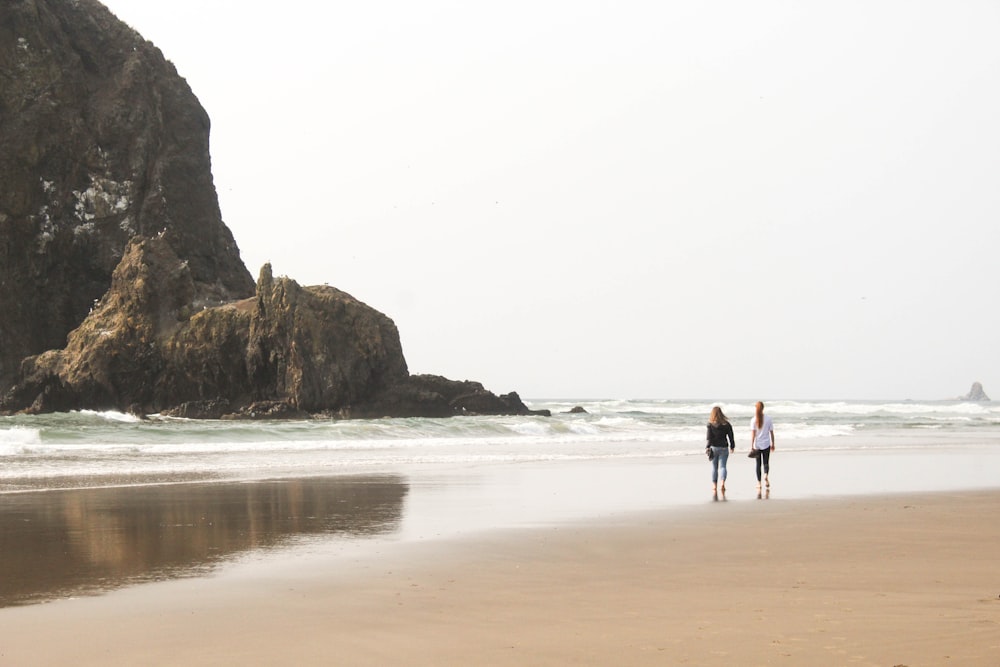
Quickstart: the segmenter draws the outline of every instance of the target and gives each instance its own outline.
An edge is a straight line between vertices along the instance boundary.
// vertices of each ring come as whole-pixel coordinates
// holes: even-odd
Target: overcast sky
[[[254,277],[263,263],[303,284],[333,284],[390,316],[398,326],[410,371],[480,381],[496,392],[518,391],[524,398],[809,398],[938,399],[963,395],[977,379],[995,399],[1000,398],[1000,261],[1000,4],[992,0],[823,2],[510,0],[502,2],[399,1],[106,0],[109,9],[159,47],[187,80],[212,119],[212,165],[223,214]]]

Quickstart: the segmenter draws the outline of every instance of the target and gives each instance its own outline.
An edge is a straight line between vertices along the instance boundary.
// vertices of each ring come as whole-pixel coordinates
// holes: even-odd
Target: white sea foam
[[[138,423],[142,421],[140,417],[130,414],[113,411],[100,411],[82,410],[77,413],[84,416],[90,416],[109,421],[127,423]]]
[[[848,436],[855,432],[855,428],[848,424],[833,425],[827,424],[786,424],[780,430],[782,440],[786,439],[813,438],[829,438],[843,436]],[[777,440],[777,433],[775,437]]]
[[[548,424],[544,424],[536,421],[526,421],[521,423],[511,425],[510,428],[513,432],[523,435],[540,436],[549,434],[553,431]]]
[[[30,450],[31,446],[36,445],[40,440],[40,433],[38,429],[18,426],[4,429],[0,427],[0,456],[14,456],[25,453]]]

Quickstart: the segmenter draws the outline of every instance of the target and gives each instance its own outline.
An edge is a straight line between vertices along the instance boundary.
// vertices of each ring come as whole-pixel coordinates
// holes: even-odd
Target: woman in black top
[[[711,460],[712,466],[712,491],[717,492],[717,485],[721,480],[721,491],[725,493],[725,483],[727,475],[727,470],[726,466],[729,454],[735,450],[735,442],[732,427],[719,406],[712,408],[707,429],[707,440],[706,447],[711,448],[712,454]]]

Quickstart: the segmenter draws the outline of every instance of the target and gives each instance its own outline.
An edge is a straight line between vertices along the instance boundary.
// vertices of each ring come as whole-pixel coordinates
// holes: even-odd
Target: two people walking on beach
[[[710,452],[710,457],[712,465],[712,488],[714,494],[717,490],[721,478],[721,492],[725,493],[725,484],[727,476],[727,463],[729,454],[735,451],[735,441],[732,427],[719,406],[714,406],[711,411],[709,422],[707,426],[706,447]]]
[[[729,454],[735,451],[735,443],[732,426],[719,406],[714,406],[711,411],[706,434],[706,446],[712,467],[712,489],[714,493],[720,490],[724,493],[727,476],[727,463]],[[755,414],[751,421],[751,455],[755,457],[756,467],[757,489],[761,488],[762,476],[763,472],[763,482],[769,489],[769,463],[770,453],[775,450],[774,443],[773,423],[770,416],[764,414],[764,404],[758,401],[755,405]]]

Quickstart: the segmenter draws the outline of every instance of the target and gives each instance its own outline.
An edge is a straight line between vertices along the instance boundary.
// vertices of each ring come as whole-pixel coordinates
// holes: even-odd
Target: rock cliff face
[[[0,313],[0,411],[52,412],[84,408],[163,413],[189,417],[306,417],[449,416],[463,414],[529,414],[516,393],[496,397],[478,383],[409,375],[395,325],[388,317],[332,287],[304,287],[263,267],[255,287],[230,232],[222,222],[210,169],[208,118],[187,85],[157,49],[119,21],[95,0],[4,0],[0,6]]]
[[[166,231],[175,254],[188,262],[194,301],[207,304],[253,295],[253,279],[242,263],[236,243],[221,219],[210,168],[208,117],[189,88],[159,51],[94,0],[4,0],[0,5],[0,313],[0,390],[9,386],[23,357],[66,345],[66,334],[82,322],[95,301],[105,293],[126,245],[133,236],[153,236]]]

